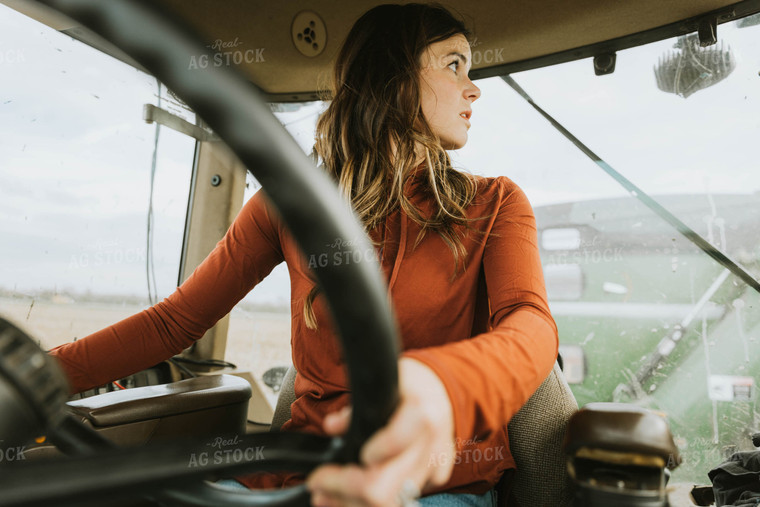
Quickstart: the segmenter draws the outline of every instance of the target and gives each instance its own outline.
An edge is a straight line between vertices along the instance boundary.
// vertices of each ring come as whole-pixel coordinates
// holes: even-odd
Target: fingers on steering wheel
[[[362,467],[355,465],[325,465],[314,471],[307,481],[307,485],[314,495],[314,505],[339,505],[343,506],[356,505],[376,507],[393,506],[397,504],[398,496],[407,481],[411,480],[418,487],[425,482],[428,473],[427,464],[428,442],[420,441],[406,447],[403,452],[380,464],[370,467]]]
[[[435,429],[426,419],[418,409],[417,411],[411,402],[403,400],[391,417],[390,421],[367,441],[361,450],[360,457],[361,463],[370,466],[384,461],[396,455],[400,454],[408,447],[419,441],[421,436],[430,437]]]

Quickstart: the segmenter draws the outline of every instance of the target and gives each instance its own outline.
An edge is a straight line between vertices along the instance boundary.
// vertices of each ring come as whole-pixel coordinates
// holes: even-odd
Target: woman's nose
[[[465,97],[472,102],[478,99],[481,95],[481,91],[479,87],[477,87],[468,77],[468,84],[465,89],[464,93]]]

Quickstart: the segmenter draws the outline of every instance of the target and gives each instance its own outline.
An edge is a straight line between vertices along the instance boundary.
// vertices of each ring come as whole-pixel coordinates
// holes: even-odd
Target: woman
[[[446,151],[466,144],[472,109],[481,92],[468,77],[472,57],[463,24],[441,7],[411,4],[379,6],[362,15],[349,33],[335,64],[332,102],[317,124],[316,155],[350,200],[376,247],[395,307],[404,350],[399,362],[401,403],[388,424],[365,444],[359,465],[320,467],[306,479],[314,505],[396,505],[421,492],[423,505],[493,505],[493,489],[505,470],[515,467],[507,446],[506,424],[549,373],[557,353],[557,333],[547,305],[532,210],[521,190],[507,178],[481,179],[453,170]],[[77,392],[153,365],[187,348],[231,308],[278,263],[286,261],[291,278],[293,362],[298,372],[291,418],[283,429],[339,434],[347,428],[349,393],[341,357],[324,300],[316,288],[305,259],[260,192],[250,199],[216,249],[178,290],[158,305],[82,340],[53,350]],[[248,486],[261,486],[260,479],[239,479]]]

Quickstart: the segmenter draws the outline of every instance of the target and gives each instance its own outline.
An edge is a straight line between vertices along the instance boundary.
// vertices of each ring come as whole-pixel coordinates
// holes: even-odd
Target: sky
[[[142,121],[142,105],[158,103],[156,79],[0,5],[0,287],[24,294],[48,290],[146,296],[146,228],[155,127]],[[606,161],[650,194],[699,194],[705,196],[722,193],[752,194],[760,191],[757,141],[760,137],[760,25],[741,29],[722,24],[718,33],[736,55],[737,67],[725,80],[686,99],[656,89],[653,68],[660,56],[672,50],[673,40],[619,53],[614,74],[596,77],[589,59],[512,76],[533,98]],[[451,155],[458,168],[486,176],[506,175],[521,186],[535,207],[564,202],[624,196],[626,192],[555,131],[499,78],[477,81],[484,94],[474,105],[468,145]],[[164,127],[160,130],[154,198],[154,261],[159,296],[169,295],[176,285],[179,258],[193,158],[194,141]],[[305,151],[311,150],[314,122],[323,105],[310,103],[299,110],[278,115]],[[289,298],[287,272],[280,267],[246,300],[285,305]],[[163,94],[163,106],[191,120],[194,116]],[[245,198],[258,188],[253,180]]]

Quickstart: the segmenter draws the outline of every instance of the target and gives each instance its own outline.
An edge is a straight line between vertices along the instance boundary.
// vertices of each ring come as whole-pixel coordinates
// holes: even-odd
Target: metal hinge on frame
[[[219,137],[211,131],[201,126],[193,124],[178,116],[171,113],[152,104],[144,104],[143,113],[143,119],[148,123],[157,123],[194,138],[202,142],[219,141]]]

